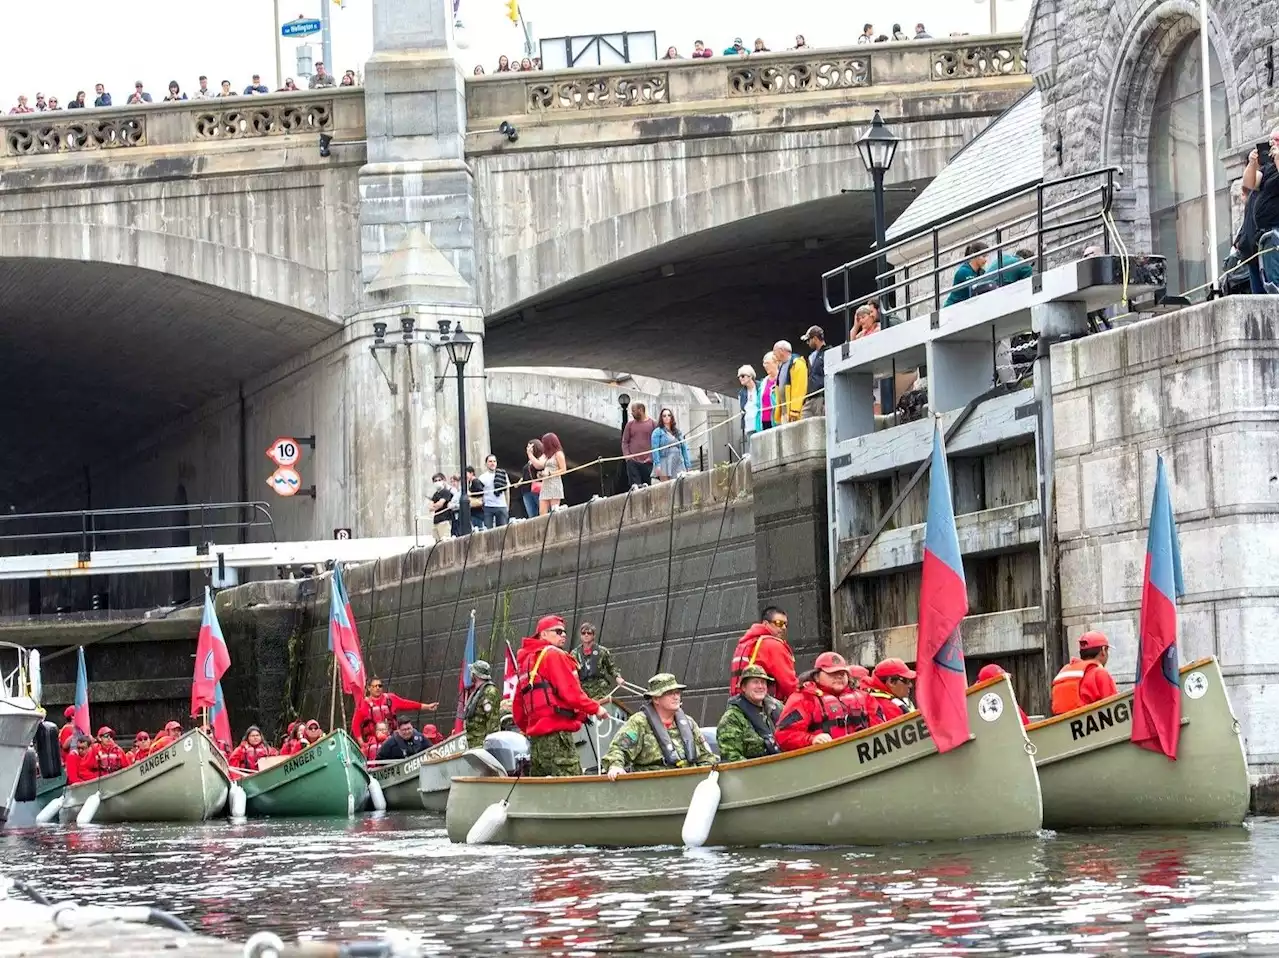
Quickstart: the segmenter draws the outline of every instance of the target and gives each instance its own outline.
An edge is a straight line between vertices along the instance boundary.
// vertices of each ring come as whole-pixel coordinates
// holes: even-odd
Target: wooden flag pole
[[[331,690],[331,700],[329,722],[329,728],[330,732],[334,731],[334,723],[337,704],[338,669],[336,657],[331,660],[332,677]]]

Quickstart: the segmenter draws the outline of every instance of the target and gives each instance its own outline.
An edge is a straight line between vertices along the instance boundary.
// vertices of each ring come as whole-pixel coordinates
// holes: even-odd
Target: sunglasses
[[[786,628],[788,625],[788,620],[784,619],[777,619],[773,620],[772,619],[770,624],[777,628]]]
[[[563,636],[567,634],[567,630],[564,628],[555,628],[549,631],[551,631],[556,634]]]
[[[590,636],[594,637],[596,633],[594,630],[585,629],[580,631],[580,635],[585,637]]]

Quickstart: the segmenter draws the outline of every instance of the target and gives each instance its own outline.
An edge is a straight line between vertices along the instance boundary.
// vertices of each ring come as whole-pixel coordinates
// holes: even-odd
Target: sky
[[[227,78],[240,91],[256,71],[270,87],[275,87],[273,0],[216,0],[203,4],[188,0],[0,0],[4,8],[0,66],[0,103],[7,113],[19,93],[57,95],[64,104],[82,88],[92,101],[95,82],[104,82],[118,104],[124,102],[136,79],[159,101],[174,78],[186,92],[196,88],[199,74],[207,74],[211,89]],[[901,3],[850,3],[846,0],[803,0],[794,4],[744,3],[740,0],[649,0],[641,4],[602,3],[597,0],[521,0],[521,10],[538,38],[623,31],[656,31],[659,52],[674,44],[686,56],[697,38],[719,52],[739,35],[750,45],[759,36],[775,51],[791,47],[798,32],[814,46],[836,46],[854,42],[863,22],[871,21],[879,32],[889,32],[895,19],[908,31],[921,20],[935,37],[954,32],[986,33],[990,2],[996,2],[1000,32],[1021,30],[1032,0],[907,0]],[[523,52],[523,33],[505,17],[505,0],[461,0],[460,58],[468,69],[479,62],[491,72],[501,52],[513,57]],[[375,0],[345,0],[344,8],[333,7],[333,72],[362,68],[372,49],[371,5]],[[318,15],[322,0],[280,0],[281,20]],[[296,39],[280,40],[284,76],[294,76]],[[320,59],[319,40],[312,38],[315,59]]]

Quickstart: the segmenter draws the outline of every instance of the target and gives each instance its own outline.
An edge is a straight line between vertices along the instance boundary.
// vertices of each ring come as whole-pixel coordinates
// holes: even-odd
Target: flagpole
[[[1216,154],[1213,132],[1211,84],[1208,0],[1200,0],[1200,36],[1204,135],[1205,139],[1204,156],[1206,195],[1205,213],[1208,235],[1208,259],[1210,286],[1208,298],[1213,299],[1219,285],[1218,250],[1218,237],[1216,220],[1215,187],[1215,172]]]
[[[330,732],[334,731],[334,723],[337,704],[338,664],[335,656],[331,661],[332,676],[331,691],[331,700],[329,728]]]

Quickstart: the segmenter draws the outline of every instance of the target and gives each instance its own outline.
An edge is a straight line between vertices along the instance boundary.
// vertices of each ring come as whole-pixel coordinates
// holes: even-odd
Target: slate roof
[[[886,240],[893,241],[965,210],[980,206],[1010,192],[1040,182],[1043,172],[1040,92],[1033,87],[955,155],[941,173],[931,182],[886,231]]]

